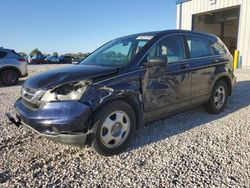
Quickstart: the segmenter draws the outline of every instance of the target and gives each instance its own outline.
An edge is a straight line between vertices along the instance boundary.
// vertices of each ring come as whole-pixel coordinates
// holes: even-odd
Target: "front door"
[[[144,108],[146,115],[146,120],[153,120],[162,117],[166,116],[168,113],[176,110],[190,105],[191,87],[191,79],[189,69],[189,64],[187,63],[183,37],[180,35],[174,35],[172,36],[168,36],[155,44],[150,50],[143,61],[147,61],[149,58],[156,57],[162,57],[166,58],[168,62],[166,66],[155,66],[147,68],[145,70],[142,74],[142,88]]]

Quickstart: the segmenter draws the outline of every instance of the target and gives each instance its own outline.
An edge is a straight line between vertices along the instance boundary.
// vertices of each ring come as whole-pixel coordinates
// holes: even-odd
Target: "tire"
[[[100,109],[96,114],[93,119],[93,126],[91,130],[93,134],[93,139],[91,145],[98,154],[105,156],[110,156],[119,154],[124,151],[125,151],[128,145],[131,138],[134,133],[136,125],[136,119],[134,111],[129,104],[122,101],[115,101],[107,104]]]
[[[13,70],[6,70],[0,73],[0,77],[1,81],[4,86],[11,86],[16,85],[19,80],[19,76],[17,72]]]
[[[228,87],[226,83],[222,80],[218,80],[220,81],[217,81],[212,91],[212,93],[208,102],[206,105],[206,109],[209,113],[214,114],[218,114],[224,110],[227,103],[228,97]]]

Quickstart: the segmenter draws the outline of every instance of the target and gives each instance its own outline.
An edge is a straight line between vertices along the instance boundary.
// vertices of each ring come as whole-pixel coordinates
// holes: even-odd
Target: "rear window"
[[[7,54],[6,52],[2,51],[0,51],[0,58],[4,58]]]
[[[203,38],[198,37],[194,36],[187,36],[187,42],[190,53],[191,58],[196,58],[205,57],[213,55],[212,50],[210,48],[210,41]]]
[[[11,50],[12,53],[16,55],[21,57],[21,55],[17,53],[13,50],[12,52]]]

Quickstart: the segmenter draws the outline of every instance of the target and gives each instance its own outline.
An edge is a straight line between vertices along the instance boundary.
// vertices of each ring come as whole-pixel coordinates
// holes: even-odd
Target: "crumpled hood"
[[[69,82],[80,81],[85,79],[89,79],[97,77],[116,73],[119,69],[115,67],[108,67],[89,65],[70,65],[60,68],[54,69],[44,72],[38,74],[31,77],[25,82],[25,86],[28,87],[36,89],[47,89],[52,88],[58,85]]]

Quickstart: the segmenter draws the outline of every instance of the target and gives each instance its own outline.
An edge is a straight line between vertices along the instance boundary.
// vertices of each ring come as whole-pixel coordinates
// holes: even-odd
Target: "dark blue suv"
[[[224,109],[236,80],[232,68],[233,58],[225,46],[218,37],[209,34],[177,30],[142,33],[123,37],[110,41],[95,51],[77,65],[72,65],[38,74],[28,79],[24,84],[22,90],[22,95],[15,104],[16,113],[15,117],[7,113],[10,120],[17,125],[24,124],[46,138],[63,143],[77,145],[91,144],[98,153],[104,155],[113,155],[124,151],[135,130],[139,128],[145,123],[166,117],[170,114],[198,105],[203,104],[210,113],[218,114]]]

